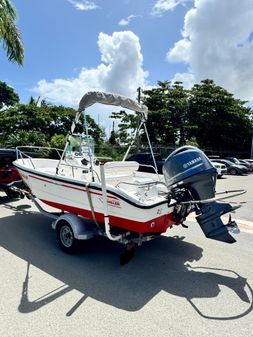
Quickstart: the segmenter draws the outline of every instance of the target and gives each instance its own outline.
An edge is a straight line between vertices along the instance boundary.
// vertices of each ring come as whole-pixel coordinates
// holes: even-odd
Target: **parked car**
[[[21,178],[17,170],[14,166],[12,162],[16,160],[16,150],[12,149],[0,149],[0,190],[3,190],[9,198],[14,198],[20,195],[18,193],[11,190],[10,185],[12,183],[17,182],[21,185]]]
[[[238,160],[236,157],[226,157],[225,159],[230,161],[236,164],[240,164],[239,158]]]
[[[151,172],[154,173],[155,171],[153,158],[151,153],[136,153],[128,158],[127,161],[135,161],[139,163],[140,164],[139,171],[147,172]],[[158,173],[160,174],[164,173],[162,171],[162,169],[164,162],[160,154],[155,153],[154,156],[157,167]]]
[[[234,164],[241,165],[242,165],[247,168],[247,171],[250,172],[250,169],[248,165],[244,163],[240,162],[241,161],[237,158],[233,157],[228,157],[224,158],[226,159],[234,163]]]
[[[224,163],[216,162],[216,160],[211,160],[212,164],[213,164],[217,171],[217,177],[220,178],[221,178],[223,174],[227,174],[227,169],[225,164]]]
[[[253,159],[244,159],[245,161],[250,163],[253,164]]]
[[[251,163],[245,160],[241,159],[239,159],[240,163],[248,168],[249,172],[253,172],[253,163]]]
[[[238,175],[247,174],[248,171],[246,167],[245,166],[236,164],[229,160],[225,159],[220,159],[215,161],[218,162],[225,164],[227,168],[227,173],[233,175]]]

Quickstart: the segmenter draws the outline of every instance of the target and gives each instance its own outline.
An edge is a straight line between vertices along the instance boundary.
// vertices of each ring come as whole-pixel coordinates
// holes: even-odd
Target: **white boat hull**
[[[96,182],[87,184],[86,182],[81,180],[62,176],[54,173],[46,173],[23,164],[22,160],[17,160],[15,164],[24,182],[29,188],[34,196],[42,201],[46,204],[65,212],[76,214],[84,217],[88,219],[93,219],[95,214],[96,221],[104,223],[104,212],[101,183]],[[133,197],[108,185],[107,188],[107,199],[110,225],[138,233],[162,233],[175,223],[173,220],[173,207],[169,207],[166,197],[160,198],[146,202],[142,202],[137,200]]]

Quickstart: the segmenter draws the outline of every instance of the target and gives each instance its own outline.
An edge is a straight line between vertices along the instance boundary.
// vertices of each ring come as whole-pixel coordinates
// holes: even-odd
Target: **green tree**
[[[132,113],[127,113],[126,111],[122,110],[119,112],[112,112],[110,118],[115,119],[120,121],[118,125],[118,131],[113,134],[115,142],[115,143],[120,144],[128,144],[131,140],[135,130],[137,126],[137,118],[136,114]]]
[[[15,24],[15,21],[17,17],[16,11],[14,7],[9,0],[0,0],[0,41],[4,50],[6,51],[7,57],[11,62],[15,62],[20,65],[24,64],[23,63],[24,57],[24,51],[23,44],[21,39],[20,34]]]
[[[158,87],[153,89],[144,91],[143,103],[147,105],[149,111],[147,123],[147,128],[152,142],[158,144],[177,144],[184,145],[187,139],[187,133],[188,121],[187,117],[188,107],[188,91],[184,89],[181,82],[176,82],[172,85],[167,81],[164,82],[158,81]]]
[[[19,97],[12,88],[8,86],[5,82],[0,81],[0,109],[2,109],[4,105],[8,107],[8,106],[12,106],[19,102]]]
[[[50,140],[52,136],[56,133],[61,134],[66,134],[70,129],[73,120],[75,115],[75,111],[73,109],[69,108],[53,106],[39,107],[33,104],[19,104],[13,107],[6,109],[1,112],[0,124],[0,132],[10,134],[12,134],[20,130],[33,130],[44,134],[47,140]],[[77,125],[77,131],[82,132],[83,128],[81,122]]]
[[[201,84],[195,84],[191,90],[190,94],[188,119],[191,126],[190,131],[191,136],[196,138],[199,145],[205,148],[209,147],[218,150],[244,150],[250,147],[252,128],[251,115],[252,111],[249,107],[245,107],[246,102],[234,98],[233,95],[223,88],[217,85],[211,80],[208,79],[201,81]]]
[[[105,137],[105,132],[95,121],[90,115],[86,115],[86,121],[88,128],[89,132],[89,136],[90,134],[94,140],[96,145],[101,145]],[[83,122],[83,119],[82,120]]]
[[[115,146],[117,143],[116,137],[116,133],[114,129],[114,121],[113,123],[113,128],[110,135],[109,139],[109,143],[113,146]]]
[[[149,110],[147,122],[147,128],[151,142],[158,145],[179,144],[185,144],[188,138],[188,121],[187,117],[188,107],[188,91],[184,89],[181,82],[177,82],[172,85],[167,81],[164,82],[158,81],[158,87],[153,89],[144,91],[143,103],[147,106]],[[124,110],[117,113],[112,113],[111,118],[119,119],[118,130],[116,135],[117,139],[120,144],[125,144],[129,143],[134,132],[138,124],[138,116],[135,114],[127,114]],[[143,131],[140,135],[142,142],[148,142]]]
[[[46,104],[40,107],[39,107],[34,104],[19,104],[13,107],[1,111],[0,120],[0,131],[3,139],[10,135],[22,130],[26,131],[31,130],[44,134],[48,143],[55,134],[66,136],[70,130],[73,121],[75,117],[76,111],[71,108],[60,106],[53,106]],[[86,119],[89,130],[89,134],[93,137],[96,144],[100,144],[103,140],[104,135],[104,131],[95,123],[94,119],[87,115]],[[83,119],[83,115],[75,128],[75,133],[82,133],[84,130]]]
[[[118,160],[122,160],[122,156],[119,156],[118,149],[114,146],[113,146],[108,142],[104,142],[95,148],[96,156],[100,159],[98,160],[105,161]]]
[[[10,148],[14,148],[18,146],[47,146],[47,142],[44,134],[33,130],[29,131],[20,130],[16,132],[7,136],[5,141],[5,145]]]
[[[65,136],[61,134],[56,134],[54,135],[53,135],[50,141],[50,147],[54,148],[63,149],[64,149],[66,142],[66,136]]]
[[[36,107],[37,103],[37,102],[33,96],[31,96],[28,104],[31,105],[35,105]]]

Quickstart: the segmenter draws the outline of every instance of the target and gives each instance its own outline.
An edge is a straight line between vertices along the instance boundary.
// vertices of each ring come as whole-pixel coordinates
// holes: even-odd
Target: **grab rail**
[[[17,159],[21,159],[23,162],[24,165],[24,158],[29,159],[30,162],[33,168],[36,169],[36,167],[33,161],[34,158],[29,155],[20,149],[32,149],[45,150],[50,151],[55,150],[60,160],[61,154],[59,153],[64,151],[63,150],[58,148],[47,147],[35,146],[17,146],[16,149],[16,155]],[[66,166],[72,168],[72,174],[73,178],[75,177],[74,172],[74,168],[83,170],[88,171],[83,173],[87,173],[89,172],[89,168],[85,168],[84,166],[76,165],[66,162],[64,164],[62,161],[61,165],[64,166]],[[99,182],[100,180],[100,178],[97,172],[95,171],[94,171],[98,180]]]
[[[60,151],[64,151],[62,149],[56,148],[47,147],[37,146],[30,146],[26,145],[28,146],[17,146],[16,149],[16,155],[17,159],[21,158],[24,164],[24,157],[28,159],[29,159],[30,162],[33,168],[35,169],[35,166],[32,160],[33,158],[31,156],[24,152],[24,150],[22,152],[21,148],[23,149],[34,149],[45,150],[49,151],[56,150],[57,153],[60,159]]]
[[[114,187],[118,188],[120,184],[130,185],[135,186],[147,186],[147,187],[155,185],[162,185],[166,187],[167,188],[166,184],[160,181],[156,181],[145,183],[135,183],[127,182],[121,181],[123,182],[120,182]]]

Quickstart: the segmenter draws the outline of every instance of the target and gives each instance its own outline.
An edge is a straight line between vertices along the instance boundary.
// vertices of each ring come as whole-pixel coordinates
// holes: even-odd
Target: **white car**
[[[217,172],[218,179],[219,178],[221,178],[223,174],[227,174],[227,169],[225,165],[225,164],[220,163],[213,161],[212,162],[213,166],[216,168]]]

